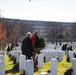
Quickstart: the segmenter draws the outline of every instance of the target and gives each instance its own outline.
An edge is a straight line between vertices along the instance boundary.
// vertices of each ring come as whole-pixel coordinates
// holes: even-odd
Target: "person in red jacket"
[[[38,59],[37,61],[38,57],[38,54],[40,54],[40,47],[39,49],[40,45],[40,40],[38,34],[38,33],[39,32],[35,31],[31,38],[32,40],[33,45],[35,53],[34,54],[34,68],[37,69],[38,69]]]
[[[33,37],[31,37],[34,48],[35,52],[38,54],[40,54],[40,47],[39,49],[40,45],[40,41],[37,30],[35,33],[34,31],[34,35],[31,36]]]

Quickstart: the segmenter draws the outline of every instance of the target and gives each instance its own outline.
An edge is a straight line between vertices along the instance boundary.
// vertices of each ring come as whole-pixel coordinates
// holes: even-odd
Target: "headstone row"
[[[57,50],[53,51],[48,50],[46,51],[47,50],[43,50],[42,49],[41,54],[38,55],[38,68],[41,69],[43,68],[44,58],[45,57],[46,62],[49,61],[51,61],[50,70],[50,74],[45,72],[40,74],[41,75],[57,75],[57,73],[58,61],[62,61],[65,54],[65,51],[55,51]],[[26,71],[25,74],[26,75],[33,75],[34,71],[34,64],[33,60],[26,60],[26,56],[21,54],[23,53],[20,51],[11,51],[10,54],[14,55],[16,58],[16,62],[19,63],[19,71],[23,71],[22,70]],[[73,71],[74,69],[73,75],[76,75],[76,71],[75,67],[76,69],[75,63],[76,65],[76,59],[74,58],[73,57],[74,52],[70,51],[72,52],[69,52],[70,57],[70,61],[72,61],[72,65]],[[56,57],[58,56],[58,60],[54,58]],[[30,69],[30,73],[29,71]]]
[[[5,51],[1,50],[0,53],[0,75],[5,75],[5,58],[4,60],[5,56]]]
[[[44,55],[45,59],[46,62],[50,61],[53,57],[54,58],[58,57],[58,61],[62,61],[64,56],[65,56],[65,51],[61,51],[53,50],[55,51],[47,50],[42,50],[41,53],[42,54]]]

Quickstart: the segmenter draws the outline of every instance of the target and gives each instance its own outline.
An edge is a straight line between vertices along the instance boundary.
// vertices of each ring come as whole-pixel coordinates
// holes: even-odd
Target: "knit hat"
[[[31,32],[27,32],[26,37],[28,37],[32,35]]]

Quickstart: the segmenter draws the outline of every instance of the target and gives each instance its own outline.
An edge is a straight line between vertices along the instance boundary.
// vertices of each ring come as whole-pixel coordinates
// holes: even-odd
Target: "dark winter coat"
[[[40,40],[38,36],[34,36],[36,37],[36,42],[35,46],[34,44],[35,48],[39,48],[40,44]]]
[[[24,39],[22,43],[22,54],[28,56],[26,57],[31,58],[31,56],[33,56],[34,49],[32,44],[32,40],[28,37]]]

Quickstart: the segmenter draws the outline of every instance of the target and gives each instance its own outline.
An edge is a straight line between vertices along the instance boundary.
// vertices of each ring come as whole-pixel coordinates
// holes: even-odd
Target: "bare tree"
[[[13,42],[13,43],[17,43],[19,41],[20,37],[19,29],[18,25],[14,25],[12,29],[11,30],[9,38],[9,40]]]
[[[27,32],[31,32],[32,31],[31,24],[24,22],[25,23],[21,23],[20,25],[20,29],[19,32],[20,30],[20,35],[24,38],[25,37]]]
[[[62,24],[63,23],[55,22],[48,22],[46,23],[47,33],[50,35],[48,37],[51,39],[49,40],[53,42],[52,43],[56,42],[57,44],[57,34],[61,32],[62,33],[63,33],[64,27]]]

